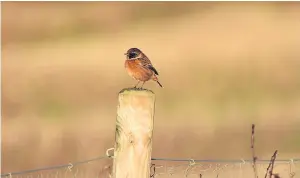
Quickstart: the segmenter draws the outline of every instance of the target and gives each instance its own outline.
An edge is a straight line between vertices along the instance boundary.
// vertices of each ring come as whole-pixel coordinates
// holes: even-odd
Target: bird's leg
[[[133,87],[136,88],[137,88],[137,87],[140,82],[139,80],[138,83]]]
[[[142,88],[145,83],[145,81],[144,81],[140,89],[142,89]]]

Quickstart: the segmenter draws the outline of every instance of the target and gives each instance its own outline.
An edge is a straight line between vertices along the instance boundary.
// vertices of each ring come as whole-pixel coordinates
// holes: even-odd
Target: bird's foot
[[[134,86],[133,89],[138,90],[143,90],[145,88],[141,87]]]

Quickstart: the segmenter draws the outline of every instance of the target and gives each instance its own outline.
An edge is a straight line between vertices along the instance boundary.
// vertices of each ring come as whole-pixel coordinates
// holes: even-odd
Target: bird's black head
[[[137,48],[131,48],[124,54],[127,55],[128,60],[129,59],[133,59],[138,57],[142,54],[141,50],[140,50]]]

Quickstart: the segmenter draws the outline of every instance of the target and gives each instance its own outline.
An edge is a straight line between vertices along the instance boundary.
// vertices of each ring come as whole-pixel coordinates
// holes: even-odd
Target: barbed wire
[[[109,155],[111,154],[109,152],[115,148],[109,148],[108,150],[107,148],[106,154],[105,156],[97,157],[92,159],[70,163],[62,165],[51,166],[47,167],[34,169],[22,171],[16,172],[7,173],[1,174],[1,177],[10,177],[14,175],[25,174],[35,172],[51,170],[58,169],[68,168],[70,170],[75,166],[100,160],[108,158],[113,158],[113,155]]]
[[[190,160],[197,162],[216,162],[221,163],[219,162],[238,163],[251,162],[251,164],[253,160],[251,159],[232,159],[228,160],[216,159],[182,159],[164,158],[153,158],[150,160],[157,161],[166,161],[181,162],[192,161]],[[290,161],[299,162],[300,160],[300,158],[295,158],[297,159],[276,159],[276,162],[292,162]],[[257,159],[257,162],[270,162],[270,160]]]
[[[187,159],[180,160],[179,164],[172,164],[174,161],[171,161],[171,163],[165,162],[163,158],[163,163],[153,164],[152,162],[151,171],[151,178],[160,177],[164,177],[163,174],[167,177],[174,176],[172,175],[187,177],[204,177],[206,178],[211,177],[215,178],[220,176],[221,177],[233,177],[235,178],[240,177],[240,178],[251,177],[248,175],[253,175],[252,165],[251,161],[244,160],[192,160],[190,159],[188,163],[182,164],[181,161],[187,161]],[[275,170],[273,175],[278,174],[283,178],[287,177],[290,178],[295,178],[294,175],[300,175],[300,163],[299,159],[292,159],[290,160],[280,160],[274,162],[274,170]],[[257,172],[259,177],[263,177],[267,169],[270,160],[257,160]],[[218,161],[223,161],[219,163]]]
[[[163,158],[152,158],[151,160],[156,164],[151,164],[151,177],[155,178],[154,177],[165,174],[170,176],[176,173],[181,173],[186,177],[189,175],[198,175],[202,176],[203,173],[210,171],[214,173],[224,172],[225,169],[232,169],[234,168],[245,169],[245,165],[251,165],[253,159],[230,159],[226,160],[218,159],[199,159]],[[61,177],[58,169],[65,169],[64,176],[62,177],[67,177],[67,172],[73,172],[71,177],[77,177],[79,171],[77,167],[75,171],[76,172],[72,171],[75,168],[73,167],[85,164],[110,158],[114,156],[109,154],[109,151],[113,150],[113,148],[107,149],[106,156],[103,156],[87,160],[65,164],[29,170],[1,174],[1,177],[10,177],[23,174],[37,173],[37,172],[46,171],[56,170],[55,174],[51,177]],[[284,170],[289,172],[289,177],[293,177],[293,176],[298,168],[294,165],[300,163],[300,157],[295,159],[286,159],[276,160],[275,167],[281,164],[288,164],[288,167]],[[268,164],[271,160],[261,160],[257,159],[256,164],[262,166],[263,171],[265,169],[264,165]],[[41,178],[45,177],[39,172],[35,177]],[[111,166],[107,166],[103,169],[107,170],[111,169]],[[188,162],[184,164],[177,164],[180,162]],[[163,162],[166,164],[155,163],[156,162]],[[168,162],[174,165],[167,165]],[[99,167],[95,168],[99,170]],[[34,177],[32,174],[30,177]],[[48,178],[49,175],[45,176]],[[100,172],[104,170],[102,169]]]
[[[100,157],[99,157],[87,160],[75,162],[74,163],[70,163],[62,165],[51,166],[47,167],[34,169],[22,171],[16,172],[7,173],[1,174],[1,177],[10,177],[14,175],[25,174],[35,172],[51,170],[57,169],[61,169],[66,168],[71,169],[75,166],[77,166],[81,164],[89,163],[94,161],[101,160],[106,158],[110,158],[107,156],[102,156]]]

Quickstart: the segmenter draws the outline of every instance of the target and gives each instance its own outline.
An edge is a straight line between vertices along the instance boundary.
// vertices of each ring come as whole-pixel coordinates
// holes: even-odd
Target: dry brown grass
[[[109,3],[103,7],[92,3],[85,6],[49,5],[38,9],[36,4],[27,4],[26,8],[17,11],[24,15],[14,16],[13,4],[3,3],[3,39],[5,43],[2,49],[2,94],[3,172],[32,168],[93,157],[103,154],[105,150],[113,145],[116,112],[117,94],[121,89],[136,84],[127,75],[124,69],[124,52],[130,47],[139,47],[148,55],[159,72],[164,89],[159,89],[153,81],[145,85],[157,94],[153,156],[158,157],[231,158],[250,157],[249,134],[243,130],[253,122],[261,128],[257,151],[259,155],[269,155],[275,148],[281,151],[279,156],[295,157],[300,156],[299,134],[300,80],[300,53],[298,49],[300,42],[299,4],[233,3],[193,4],[193,11],[168,18],[152,17],[151,12],[147,20],[136,20],[130,15],[135,6]],[[101,24],[110,23],[109,28],[117,30],[109,32],[95,30],[89,34],[82,33],[79,37],[71,31],[82,24],[81,18],[91,19],[91,24],[101,22]],[[86,25],[86,31],[92,31],[91,25]],[[75,26],[66,22],[76,21]],[[36,35],[44,40],[34,39]],[[98,8],[107,9],[103,13]],[[23,35],[17,29],[22,29]],[[198,7],[202,11],[195,11]],[[35,16],[33,12],[40,12]]]

